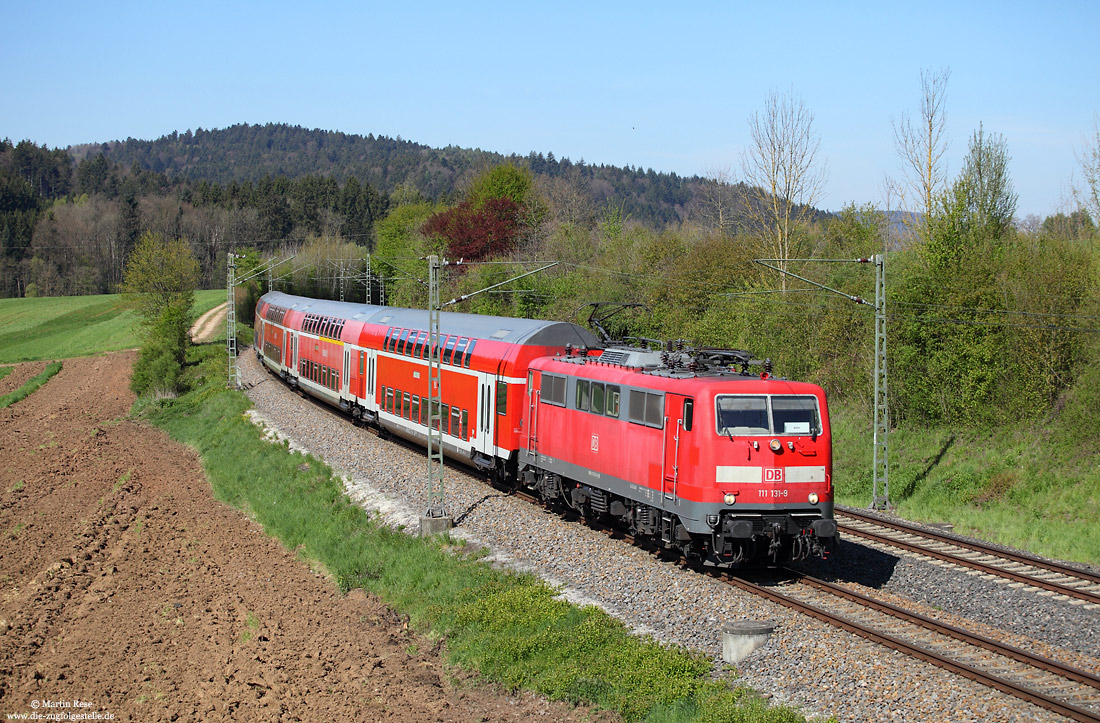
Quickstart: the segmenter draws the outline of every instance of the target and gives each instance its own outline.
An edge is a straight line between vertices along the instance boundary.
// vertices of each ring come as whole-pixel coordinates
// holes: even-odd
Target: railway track
[[[789,569],[783,570],[791,577],[780,585],[763,585],[729,573],[703,570],[733,586],[974,681],[993,688],[1076,721],[1100,723],[1100,676],[1030,652],[832,583]],[[583,519],[589,527],[633,544],[634,538],[597,521]],[[514,495],[540,506],[542,500],[518,490]],[[685,567],[689,564],[682,559],[677,563]]]
[[[1100,609],[1100,575],[1033,556],[1010,552],[977,542],[963,539],[899,521],[886,520],[849,508],[838,507],[836,512],[840,528],[844,533],[974,570],[984,575],[995,576],[1009,581],[1013,584],[1031,586],[1062,596],[1092,609]]]
[[[729,584],[881,644],[1052,711],[1076,721],[1100,721],[1100,677],[1020,649],[875,599],[838,585],[788,570],[795,578],[782,586],[763,585],[730,575],[722,575]]]

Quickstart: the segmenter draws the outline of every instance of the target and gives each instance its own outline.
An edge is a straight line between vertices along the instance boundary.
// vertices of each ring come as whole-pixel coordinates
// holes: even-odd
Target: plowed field
[[[530,696],[515,696],[455,678],[428,642],[410,633],[401,617],[359,590],[346,596],[238,511],[213,499],[197,456],[153,427],[125,419],[133,400],[128,384],[134,352],[65,361],[61,372],[30,397],[0,412],[0,714],[64,712],[117,720],[328,720],[457,721],[585,718],[584,712]]]

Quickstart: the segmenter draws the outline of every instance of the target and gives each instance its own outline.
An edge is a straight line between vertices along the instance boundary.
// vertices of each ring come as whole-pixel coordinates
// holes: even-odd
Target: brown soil
[[[69,705],[63,712],[111,714],[115,720],[335,720],[442,721],[587,719],[590,713],[529,695],[515,696],[480,685],[447,668],[431,643],[410,633],[403,619],[359,589],[345,596],[239,512],[213,500],[196,453],[169,440],[161,430],[125,419],[133,400],[128,384],[134,352],[65,361],[63,371],[27,399],[0,412],[0,714],[59,712],[58,701]]]
[[[14,370],[0,380],[0,396],[6,395],[18,389],[30,379],[42,372],[48,363],[43,361],[41,362],[31,362],[14,365],[1,365],[5,367],[14,366]]]

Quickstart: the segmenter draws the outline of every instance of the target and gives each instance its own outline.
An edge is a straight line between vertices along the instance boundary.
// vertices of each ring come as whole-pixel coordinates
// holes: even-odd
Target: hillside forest
[[[585,321],[589,301],[637,304],[610,321],[618,334],[704,346],[745,349],[772,360],[779,375],[821,383],[834,404],[863,413],[872,406],[874,322],[873,306],[851,298],[874,299],[874,264],[853,261],[886,253],[887,325],[891,423],[993,430],[1037,424],[1058,428],[1058,441],[1093,455],[1100,447],[1100,233],[1097,228],[1095,155],[1100,151],[1100,134],[1082,161],[1087,186],[1066,210],[1043,218],[1016,219],[1005,138],[978,127],[969,141],[969,155],[959,175],[928,191],[927,204],[906,215],[867,204],[827,213],[797,203],[781,250],[756,212],[770,195],[723,172],[689,179],[641,169],[594,166],[540,154],[518,157],[452,148],[435,150],[409,142],[268,124],[52,150],[27,142],[0,142],[0,294],[7,297],[95,294],[117,291],[129,253],[144,233],[186,241],[199,264],[202,288],[225,286],[227,251],[245,255],[244,266],[294,256],[249,291],[249,302],[270,284],[293,293],[424,307],[427,254],[446,257],[445,300],[476,292],[553,261],[557,265],[447,308],[456,311]],[[826,291],[754,261],[779,257],[786,271],[830,288]]]

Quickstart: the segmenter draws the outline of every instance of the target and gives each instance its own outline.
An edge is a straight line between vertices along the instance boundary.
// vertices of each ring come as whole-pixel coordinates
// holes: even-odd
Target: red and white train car
[[[270,292],[260,299],[256,308],[256,349],[265,365],[296,387],[390,433],[415,441],[426,440],[428,416],[428,312],[420,310],[321,300]],[[531,360],[562,353],[569,347],[598,345],[596,337],[575,324],[445,312],[441,314],[441,417],[444,454],[494,472],[501,481],[507,473],[514,477],[520,431],[517,424],[526,394],[526,373]]]
[[[595,336],[576,324],[443,312],[440,319],[442,430],[444,453],[490,472],[497,484],[529,487],[550,503],[614,521],[632,532],[712,565],[773,564],[825,554],[837,538],[832,497],[831,439],[826,398],[819,386],[750,373],[747,353],[709,350],[692,352],[603,347]],[[428,315],[426,311],[318,300],[272,292],[261,297],[256,309],[257,352],[265,364],[291,384],[363,421],[413,441],[426,440],[428,416]]]

